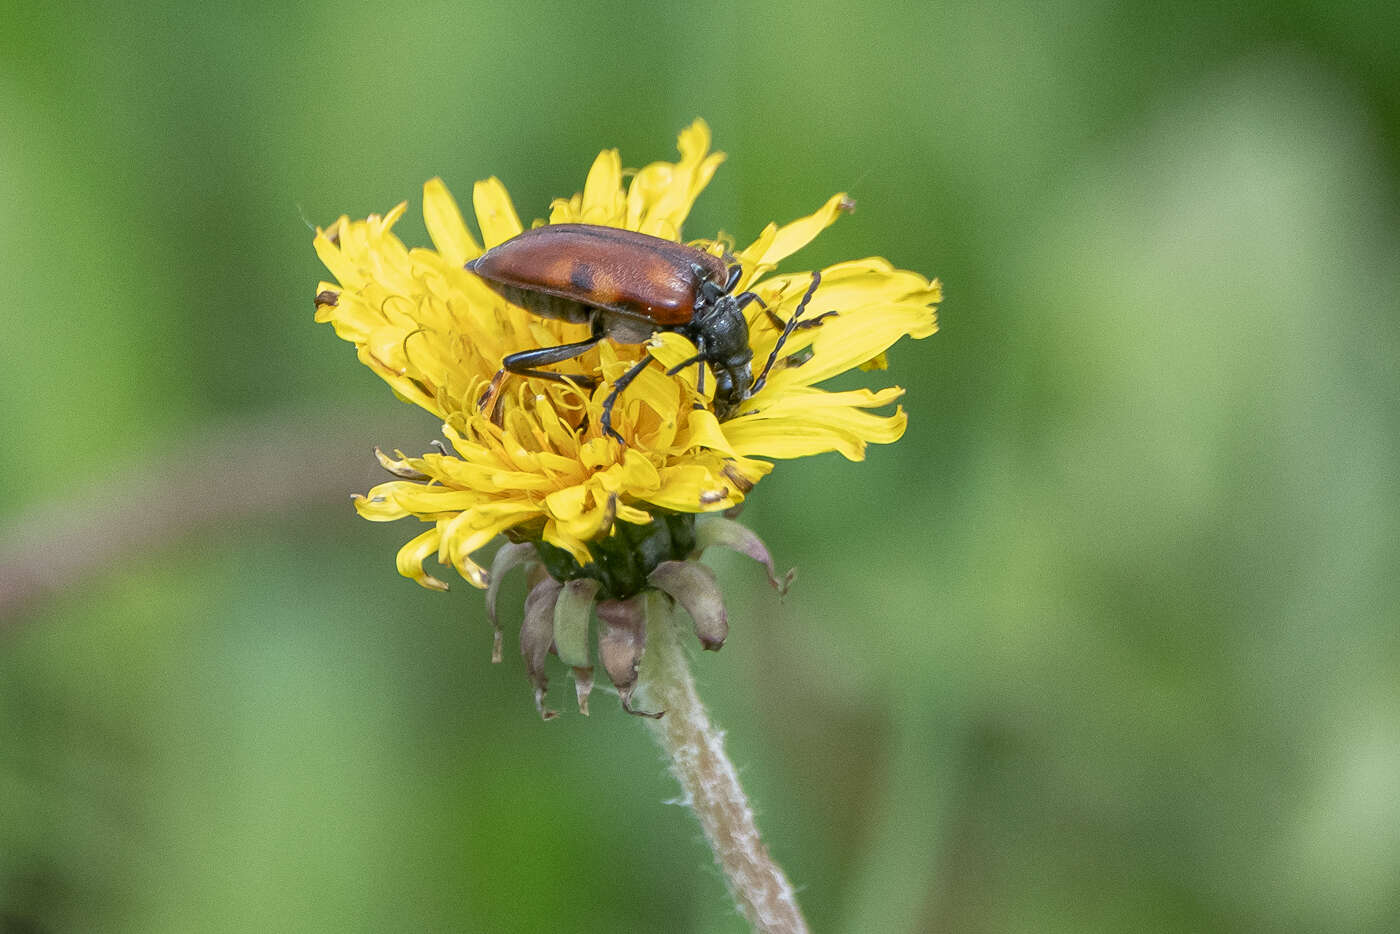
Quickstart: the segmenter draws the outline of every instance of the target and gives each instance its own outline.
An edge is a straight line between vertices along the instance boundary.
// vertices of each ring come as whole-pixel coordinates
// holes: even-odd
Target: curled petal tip
[[[792,567],[780,580],[770,578],[770,581],[778,593],[780,597],[785,597],[788,593],[797,576],[797,569]]]
[[[589,699],[593,686],[593,668],[589,667],[574,667],[573,672],[575,680],[576,696],[579,712],[585,716],[589,716]]]
[[[528,543],[508,543],[501,546],[494,558],[490,570],[486,575],[486,590],[485,601],[489,620],[498,631],[497,638],[499,642],[499,623],[497,613],[497,601],[501,582],[510,570],[525,563],[533,555],[533,547]]]
[[[716,517],[697,524],[697,551],[702,552],[708,547],[716,545],[736,551],[763,565],[766,571],[770,585],[784,596],[795,577],[795,569],[790,571],[782,578],[778,577],[773,559],[765,544],[748,528],[728,518]]]
[[[661,719],[665,714],[664,710],[655,712],[651,712],[634,709],[631,705],[631,699],[632,691],[630,688],[619,692],[622,707],[624,711],[630,715],[657,720]]]
[[[393,458],[383,452],[377,445],[373,450],[375,456],[383,469],[401,479],[421,482],[431,479],[428,475],[409,466],[406,460],[402,458],[398,459]]]
[[[520,646],[527,673],[535,688],[535,704],[544,719],[551,719],[558,714],[543,705],[548,683],[548,678],[545,672],[545,661],[553,643],[553,620],[555,605],[562,585],[550,577],[531,590],[526,600],[524,617],[520,633]]]
[[[537,688],[535,692],[535,703],[542,720],[547,721],[553,720],[558,717],[558,713],[544,704],[545,689]]]

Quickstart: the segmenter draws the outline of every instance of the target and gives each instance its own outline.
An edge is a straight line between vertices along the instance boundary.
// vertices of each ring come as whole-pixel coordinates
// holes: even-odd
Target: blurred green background
[[[0,4],[0,425],[0,931],[741,931],[719,876],[646,733],[601,695],[591,716],[539,722],[515,647],[493,668],[481,595],[462,583],[437,595],[396,576],[393,553],[416,529],[357,520],[347,498],[380,478],[370,447],[424,450],[437,425],[392,395],[311,312],[319,267],[307,226],[414,202],[400,234],[421,244],[420,184],[438,174],[467,202],[473,180],[499,174],[527,221],[579,187],[596,151],[618,145],[628,166],[674,157],[675,133],[699,114],[729,157],[686,230],[751,237],[848,189],[860,206],[785,268],[877,254],[945,281],[941,334],[896,348],[885,381],[907,386],[908,436],[855,465],[834,455],[778,466],[744,514],[800,581],[781,605],[752,564],[716,560],[734,624],[726,650],[696,660],[704,689],[815,930],[852,932],[1385,931],[1400,929],[1400,212],[1400,16],[1394,3],[1172,4],[500,4]]]

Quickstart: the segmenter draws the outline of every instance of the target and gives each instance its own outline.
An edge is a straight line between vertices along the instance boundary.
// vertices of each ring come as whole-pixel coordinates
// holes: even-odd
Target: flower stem
[[[694,810],[739,910],[756,930],[768,934],[806,934],[808,928],[798,906],[792,886],[759,837],[752,810],[738,780],[737,773],[723,749],[723,733],[712,724],[697,693],[686,652],[664,596],[649,600],[645,682],[648,706],[666,713],[659,719],[645,721],[667,755],[672,773],[682,785],[685,803]]]

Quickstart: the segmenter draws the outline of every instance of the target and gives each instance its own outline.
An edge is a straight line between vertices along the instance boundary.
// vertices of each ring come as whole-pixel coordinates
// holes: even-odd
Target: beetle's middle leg
[[[518,375],[539,378],[557,382],[581,384],[590,389],[596,387],[598,380],[592,376],[564,374],[537,368],[562,362],[579,356],[591,349],[602,339],[603,335],[596,334],[582,341],[550,347],[532,349],[513,353],[505,357],[502,362],[503,369]]]
[[[580,386],[586,390],[591,390],[597,386],[598,380],[594,377],[582,374],[570,375],[538,368],[578,357],[596,345],[605,335],[597,333],[587,339],[568,344],[522,351],[508,355],[502,360],[502,365],[478,401],[478,408],[482,410],[492,409],[491,420],[499,423],[499,411],[494,411],[500,402],[502,386],[507,373]]]

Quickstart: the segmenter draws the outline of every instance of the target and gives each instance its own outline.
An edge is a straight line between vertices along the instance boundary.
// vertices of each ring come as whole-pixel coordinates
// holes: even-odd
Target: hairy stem
[[[645,681],[648,705],[666,712],[660,719],[646,721],[667,755],[672,772],[683,787],[684,802],[694,810],[739,909],[755,929],[766,934],[795,934],[808,931],[790,882],[770,856],[759,835],[752,810],[723,747],[723,733],[712,724],[696,690],[687,656],[665,598],[657,594],[649,602]]]

